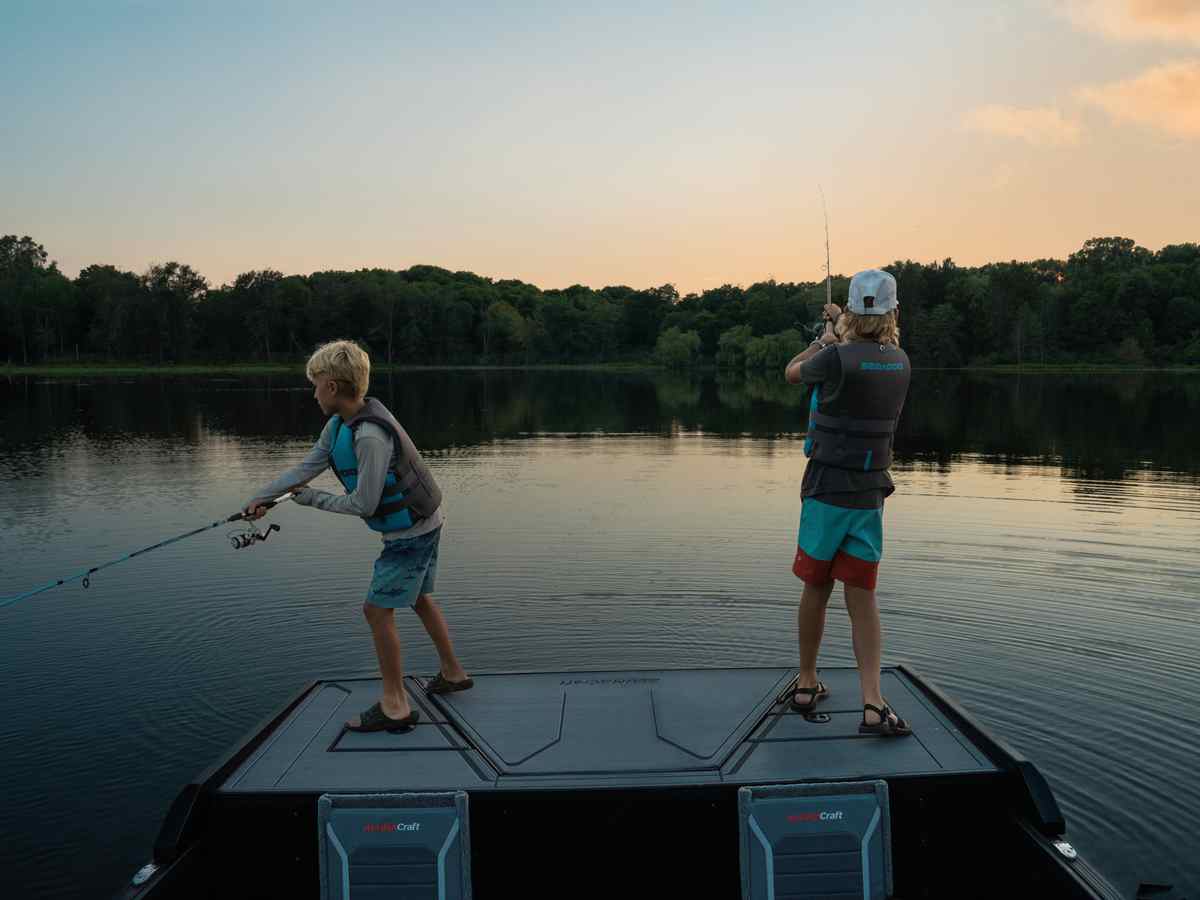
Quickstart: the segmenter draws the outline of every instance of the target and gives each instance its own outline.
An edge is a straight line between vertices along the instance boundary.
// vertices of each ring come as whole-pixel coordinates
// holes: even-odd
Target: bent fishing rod
[[[234,549],[246,549],[259,542],[267,540],[271,533],[280,530],[280,525],[272,523],[262,533],[254,528],[251,516],[244,511],[138,550],[100,565],[89,568],[73,575],[58,579],[24,593],[0,599],[0,609],[74,581],[81,580],[85,589],[89,587],[91,576],[102,570],[155,550],[204,532],[237,522],[247,522],[247,529],[229,531],[228,537]],[[269,509],[292,498],[294,493],[290,490],[272,500],[255,505],[263,509]]]

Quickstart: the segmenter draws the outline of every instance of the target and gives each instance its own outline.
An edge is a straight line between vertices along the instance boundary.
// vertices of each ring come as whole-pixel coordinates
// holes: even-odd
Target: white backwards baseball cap
[[[849,287],[848,310],[858,315],[881,315],[898,308],[897,283],[891,274],[878,269],[870,269],[856,273],[852,278]]]

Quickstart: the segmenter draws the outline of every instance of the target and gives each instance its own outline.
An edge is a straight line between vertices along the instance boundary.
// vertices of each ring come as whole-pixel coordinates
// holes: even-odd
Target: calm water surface
[[[987,377],[918,372],[902,424],[880,585],[886,662],[906,662],[940,685],[1045,771],[1067,815],[1071,840],[1123,890],[1149,879],[1200,889],[1200,784],[1196,781],[1200,685],[1200,378],[1188,376]],[[475,671],[792,664],[798,583],[790,573],[799,505],[803,395],[778,381],[575,372],[445,372],[385,376],[373,386],[424,448],[448,498],[438,591],[463,660]],[[378,544],[355,520],[288,506],[273,515],[284,531],[251,551],[232,551],[220,529],[102,572],[86,592],[77,583],[0,611],[0,897],[110,895],[146,860],[161,817],[181,785],[315,676],[375,667],[360,607]],[[9,595],[226,515],[311,444],[323,422],[302,377],[0,381],[0,595]],[[834,600],[821,663],[853,664],[847,618]],[[399,616],[411,669],[430,673],[436,660],[415,618]]]

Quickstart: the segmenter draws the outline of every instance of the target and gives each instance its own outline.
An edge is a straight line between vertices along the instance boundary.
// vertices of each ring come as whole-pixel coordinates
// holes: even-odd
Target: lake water
[[[902,423],[879,590],[887,663],[905,662],[942,687],[1045,772],[1066,813],[1069,839],[1130,896],[1139,879],[1200,888],[1200,782],[1196,780],[1200,689],[1200,377],[1176,375],[993,377],[918,371]],[[373,387],[422,446],[448,498],[437,593],[464,663],[476,671],[794,664],[798,581],[791,575],[802,470],[803,392],[776,380],[563,371],[424,371],[379,377]],[[360,606],[378,544],[358,521],[285,504],[271,517],[283,531],[251,550],[233,551],[220,528],[99,573],[86,591],[77,582],[0,611],[0,836],[0,897],[88,897],[113,893],[146,860],[162,817],[180,786],[316,676],[375,667]],[[303,377],[0,380],[0,595],[10,595],[235,512],[250,493],[310,447],[323,422]],[[854,663],[840,591],[831,607],[821,664]],[[410,670],[431,673],[436,659],[414,616],[398,616]]]

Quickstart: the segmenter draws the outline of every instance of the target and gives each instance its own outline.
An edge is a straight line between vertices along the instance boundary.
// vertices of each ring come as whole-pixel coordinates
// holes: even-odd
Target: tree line
[[[0,237],[0,363],[25,364],[72,361],[170,363],[283,362],[302,360],[318,342],[345,336],[363,342],[377,362],[407,364],[656,362],[673,368],[713,363],[725,369],[778,370],[810,340],[826,295],[824,282],[759,282],[747,287],[728,285],[681,297],[671,284],[639,290],[624,286],[544,290],[527,283],[420,265],[399,271],[380,268],[291,275],[268,269],[244,273],[216,288],[190,266],[176,261],[153,265],[140,274],[103,264],[90,265],[68,279],[32,237]],[[899,282],[902,342],[917,366],[932,367],[1025,363],[1200,363],[1200,244],[1175,244],[1152,253],[1126,237],[1091,238],[1067,258],[960,267],[951,260],[926,264],[907,260],[884,266]],[[848,277],[833,278],[834,302],[847,296]]]

